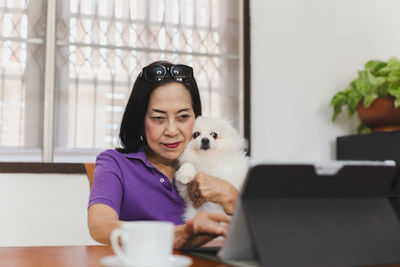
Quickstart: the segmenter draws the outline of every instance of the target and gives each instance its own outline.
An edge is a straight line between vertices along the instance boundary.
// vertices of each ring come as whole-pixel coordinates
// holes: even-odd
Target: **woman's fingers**
[[[174,245],[176,248],[195,247],[200,246],[208,242],[214,238],[221,235],[226,235],[230,221],[230,217],[224,214],[218,213],[209,213],[204,211],[197,214],[194,218],[188,219],[185,225],[180,226],[176,226],[175,237],[175,241]]]
[[[231,221],[231,217],[224,214],[218,213],[210,213],[209,212],[208,217],[211,221],[217,222],[219,226],[217,227],[220,229],[222,229],[222,235],[226,235],[226,234],[228,230],[230,221]]]
[[[226,233],[226,228],[218,223],[213,221],[209,221],[209,222],[205,224],[203,223],[195,223],[194,226],[194,230],[196,233],[200,233],[216,235],[225,235]]]
[[[217,213],[213,213],[201,212],[193,219],[193,229],[195,233],[204,233],[218,235],[224,235],[226,234],[228,225],[226,224],[230,222],[230,217],[226,215]]]
[[[225,214],[219,213],[208,213],[208,216],[210,220],[221,222],[229,223],[231,221],[231,217]]]
[[[191,219],[188,219],[185,225],[185,229],[186,233],[190,236],[194,234],[194,219],[190,218]]]

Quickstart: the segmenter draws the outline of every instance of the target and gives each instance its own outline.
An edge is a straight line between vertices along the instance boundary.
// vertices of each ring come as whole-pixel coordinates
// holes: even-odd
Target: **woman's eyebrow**
[[[161,110],[152,108],[153,113],[154,112],[167,114],[166,113],[168,112]]]
[[[178,112],[177,113],[189,111],[190,109],[191,108],[186,108],[184,109],[178,110]]]
[[[153,108],[152,109],[153,113],[154,112],[166,114],[167,112],[165,111]],[[190,108],[183,108],[185,109],[181,109],[177,111],[177,113],[190,111]]]

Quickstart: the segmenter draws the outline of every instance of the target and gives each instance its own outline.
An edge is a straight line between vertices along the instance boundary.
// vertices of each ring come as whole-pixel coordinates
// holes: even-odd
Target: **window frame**
[[[20,161],[45,162],[93,162],[96,155],[103,149],[67,148],[57,148],[55,145],[56,122],[55,109],[57,92],[55,92],[56,60],[56,50],[58,45],[67,45],[69,44],[58,43],[56,39],[56,23],[57,1],[53,1],[43,0],[46,7],[46,15],[47,20],[46,29],[46,33],[42,41],[45,45],[44,54],[45,54],[44,89],[42,106],[43,110],[42,114],[41,137],[42,145],[36,148],[22,147],[1,147],[0,152],[0,158],[9,161]],[[250,5],[249,1],[243,1],[239,0],[239,62],[239,103],[241,104],[239,108],[239,123],[240,131],[249,142],[248,148],[250,151],[250,142],[251,138],[250,125],[250,22]]]

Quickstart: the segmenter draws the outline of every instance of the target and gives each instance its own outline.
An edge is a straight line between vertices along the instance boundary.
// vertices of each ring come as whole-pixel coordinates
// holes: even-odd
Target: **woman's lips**
[[[175,148],[179,146],[180,142],[175,142],[177,143],[172,143],[164,144],[165,147],[166,145],[166,147],[171,149]]]

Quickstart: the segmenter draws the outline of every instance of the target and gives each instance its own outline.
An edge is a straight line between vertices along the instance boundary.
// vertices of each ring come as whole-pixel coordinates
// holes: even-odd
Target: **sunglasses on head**
[[[181,64],[176,65],[170,65],[166,66],[162,65],[155,65],[144,67],[140,75],[143,78],[147,81],[152,82],[159,82],[165,79],[168,73],[172,78],[172,79],[178,82],[185,82],[193,77],[193,71],[192,67]]]

